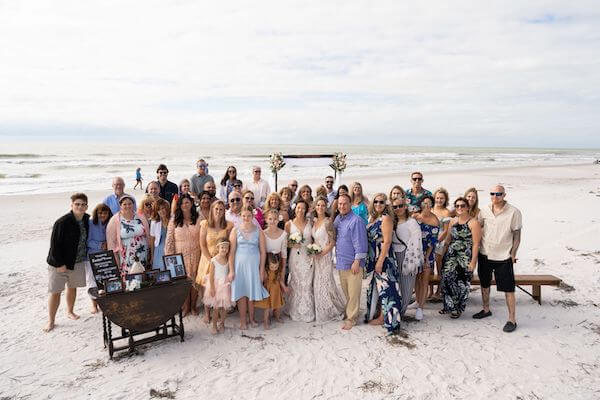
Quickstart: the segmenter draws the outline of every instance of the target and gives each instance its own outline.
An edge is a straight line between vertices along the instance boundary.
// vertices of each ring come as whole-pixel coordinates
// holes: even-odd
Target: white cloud
[[[557,1],[519,2],[429,2],[421,3],[348,1],[328,2],[203,2],[121,1],[96,3],[76,1],[43,1],[0,2],[0,135],[6,136],[31,126],[48,137],[55,137],[62,128],[83,125],[117,131],[150,132],[165,140],[224,141],[305,142],[334,142],[343,138],[352,143],[394,142],[411,144],[538,145],[541,139],[559,146],[600,146],[598,109],[600,105],[600,5],[592,0],[571,5]]]

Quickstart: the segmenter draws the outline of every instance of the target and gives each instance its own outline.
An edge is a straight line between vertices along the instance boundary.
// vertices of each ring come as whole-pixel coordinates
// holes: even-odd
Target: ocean
[[[33,194],[99,190],[110,190],[111,177],[122,176],[126,182],[126,190],[135,184],[135,168],[141,167],[144,184],[155,178],[157,165],[164,162],[170,170],[169,180],[178,183],[183,178],[189,178],[195,171],[195,163],[198,158],[204,158],[209,164],[209,173],[217,180],[221,179],[229,165],[237,166],[240,180],[250,180],[252,165],[262,166],[263,178],[270,179],[269,157],[273,152],[294,155],[346,153],[348,166],[343,175],[367,177],[380,175],[407,174],[414,169],[429,172],[523,166],[542,166],[592,163],[600,157],[600,150],[594,149],[468,148],[438,147],[297,145],[222,145],[126,144],[120,146],[101,144],[72,145],[61,143],[48,143],[20,144],[3,144],[0,154],[0,183],[2,187],[2,195]],[[320,179],[333,173],[327,161],[288,159],[286,166],[278,173],[280,184],[294,178],[299,181]]]

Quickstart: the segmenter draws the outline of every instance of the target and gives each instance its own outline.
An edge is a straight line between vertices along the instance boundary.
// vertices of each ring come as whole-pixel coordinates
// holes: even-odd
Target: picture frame
[[[158,273],[162,271],[159,269],[151,269],[153,270],[145,271],[144,274],[144,281],[149,283],[152,284],[156,283],[156,278]]]
[[[105,289],[104,282],[115,278],[120,278],[120,271],[118,267],[112,250],[107,250],[94,253],[89,255],[90,266],[91,266],[93,276],[99,290],[101,289]]]
[[[143,283],[145,277],[145,273],[138,273],[136,274],[127,274],[125,278],[126,286],[127,290],[131,291],[132,290],[137,290],[142,288],[142,281]]]
[[[180,253],[176,254],[163,256],[163,262],[166,268],[171,274],[171,280],[183,279],[187,278],[187,274],[183,256],[183,254]]]
[[[103,285],[105,289],[105,292],[107,295],[124,292],[124,286],[123,281],[119,278],[112,278],[110,279],[104,280]]]
[[[160,285],[158,284],[163,284],[170,283],[171,281],[171,274],[169,270],[164,270],[166,271],[159,271],[156,275],[156,277],[155,284]]]

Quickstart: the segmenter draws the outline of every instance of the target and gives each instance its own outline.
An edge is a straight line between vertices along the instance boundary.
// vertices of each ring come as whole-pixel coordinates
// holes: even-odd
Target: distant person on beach
[[[251,190],[254,194],[255,199],[255,203],[257,207],[262,208],[264,204],[269,193],[271,192],[269,184],[265,180],[261,179],[261,168],[258,166],[252,166],[252,180],[244,184],[244,190]]]
[[[80,317],[74,313],[74,306],[78,287],[86,287],[86,270],[88,262],[87,243],[89,228],[89,216],[86,212],[88,205],[88,197],[82,193],[77,193],[71,196],[71,211],[60,218],[54,223],[50,243],[50,247],[47,259],[49,280],[48,287],[49,296],[48,301],[48,322],[44,329],[45,333],[55,328],[55,318],[60,302],[60,298],[66,283],[67,289],[66,299],[67,303],[67,315],[69,319],[76,320]]]
[[[151,196],[156,200],[156,199],[160,198],[160,184],[156,181],[151,181],[146,187],[146,193]]]
[[[489,306],[489,300],[492,272],[495,278],[497,291],[504,291],[509,314],[508,320],[503,328],[504,332],[512,332],[517,328],[516,313],[514,265],[517,261],[517,252],[521,241],[522,218],[521,212],[505,200],[506,192],[504,186],[498,185],[490,190],[491,204],[481,209],[479,215],[479,221],[482,225],[482,237],[478,260],[478,274],[480,279],[483,305],[483,309],[472,317],[478,320],[492,315]]]
[[[215,182],[212,176],[208,174],[208,165],[204,159],[198,159],[196,163],[197,172],[190,178],[191,186],[191,192],[193,192],[195,197],[204,189],[204,185],[208,182]]]
[[[334,188],[334,177],[328,175],[325,179],[326,196],[328,203],[328,207],[331,207],[336,196],[336,191]]]
[[[143,185],[141,172],[141,168],[139,166],[136,170],[136,183],[134,187],[134,191],[136,189],[139,184],[141,190],[143,191]]]
[[[92,219],[89,225],[87,244],[88,255],[107,250],[106,234],[106,230],[108,222],[113,215],[110,209],[107,205],[100,203],[95,208],[92,214]],[[86,280],[88,289],[97,286],[90,263],[87,263],[86,268]],[[92,304],[91,311],[93,315],[98,312],[97,302],[95,300],[91,300]]]
[[[406,197],[409,203],[409,213],[415,213],[419,211],[419,204],[422,198],[426,196],[432,196],[432,193],[428,190],[422,187],[423,180],[423,173],[416,171],[411,174],[412,187],[406,191]]]
[[[157,177],[160,188],[159,196],[167,201],[171,203],[173,196],[178,193],[178,188],[176,184],[167,180],[169,171],[165,164],[160,164],[157,169]]]
[[[122,177],[114,177],[112,180],[113,193],[104,198],[103,203],[107,205],[110,208],[113,215],[120,211],[119,200],[122,195],[124,195],[124,191],[125,183]],[[134,208],[138,208],[135,203],[135,197],[133,200],[134,204]]]
[[[457,216],[450,223],[448,229],[450,233],[448,240],[448,247],[442,272],[440,285],[444,294],[443,308],[439,314],[450,314],[453,319],[459,318],[464,311],[469,295],[470,284],[473,272],[477,264],[477,257],[479,249],[481,236],[481,228],[477,219],[469,215],[469,204],[465,198],[460,197],[453,201]]]
[[[221,180],[219,190],[217,197],[224,202],[225,206],[228,207],[228,199],[229,195],[234,189],[234,182],[238,180],[237,175],[237,170],[235,166],[229,166],[226,171],[224,176]]]
[[[351,207],[351,200],[349,194],[340,194],[338,198],[338,203],[339,215],[335,218],[334,225],[336,233],[336,269],[339,271],[340,283],[346,299],[345,314],[345,320],[342,329],[349,330],[356,324],[359,312],[362,283],[362,268],[364,268],[368,250],[366,225],[362,219],[352,212]]]

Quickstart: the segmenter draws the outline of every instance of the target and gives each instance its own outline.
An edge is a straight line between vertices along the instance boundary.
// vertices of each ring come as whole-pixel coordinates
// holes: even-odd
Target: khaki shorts
[[[86,261],[75,263],[73,271],[68,269],[62,273],[57,271],[57,268],[48,265],[48,293],[60,293],[64,291],[65,285],[69,288],[86,287],[86,265],[90,262]]]

